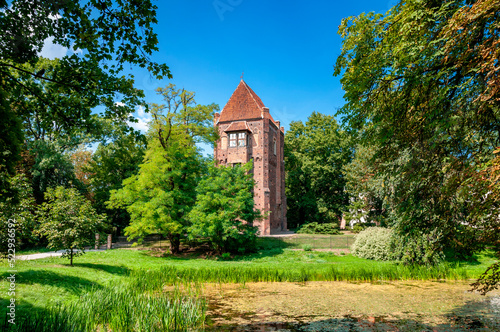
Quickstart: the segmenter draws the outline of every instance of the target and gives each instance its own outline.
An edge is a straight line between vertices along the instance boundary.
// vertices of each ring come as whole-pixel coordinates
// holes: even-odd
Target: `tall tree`
[[[181,89],[177,89],[171,84],[165,88],[158,88],[157,93],[163,96],[165,104],[151,104],[152,120],[149,124],[148,139],[148,145],[143,162],[140,166],[138,174],[124,180],[122,189],[112,191],[109,203],[109,208],[126,208],[130,215],[131,221],[125,232],[129,238],[138,238],[142,240],[147,234],[158,233],[165,235],[171,243],[171,251],[175,253],[179,252],[180,240],[185,231],[188,224],[187,215],[195,203],[196,191],[196,185],[200,179],[204,163],[195,143],[203,141],[213,143],[217,135],[212,123],[212,113],[219,108],[215,105],[197,105],[194,98],[194,93]]]
[[[157,36],[153,31],[153,26],[157,23],[156,8],[150,0],[143,1],[121,0],[112,2],[99,0],[81,1],[56,0],[42,1],[14,0],[10,1],[0,1],[0,30],[2,34],[0,41],[0,93],[6,96],[7,108],[2,105],[2,111],[8,110],[6,118],[24,122],[28,139],[46,139],[44,129],[55,127],[52,137],[64,138],[70,131],[68,143],[72,143],[74,138],[91,133],[95,129],[97,116],[91,112],[98,106],[103,106],[102,116],[124,121],[137,105],[142,104],[143,92],[135,88],[133,75],[123,75],[124,66],[128,64],[145,68],[156,78],[171,77],[168,67],[151,59],[152,54],[157,51]],[[40,58],[39,54],[45,42],[51,42],[68,49],[67,54],[57,61]],[[11,145],[7,150],[15,156],[19,151],[20,139],[9,141]],[[21,137],[19,127],[13,126],[9,128],[9,137]],[[7,141],[4,131],[0,130],[0,141]],[[119,95],[121,104],[116,104]]]
[[[341,82],[345,91],[346,104],[340,111],[352,129],[362,131],[363,142],[376,143],[380,148],[377,157],[380,163],[380,173],[400,179],[393,193],[393,205],[398,216],[397,229],[400,234],[410,236],[422,230],[429,232],[437,228],[443,233],[445,242],[463,255],[470,255],[488,240],[499,236],[498,219],[499,205],[489,195],[480,195],[486,192],[486,181],[474,181],[483,167],[494,158],[493,152],[500,143],[500,113],[497,64],[499,60],[498,41],[500,37],[500,2],[491,0],[459,1],[400,1],[386,15],[364,14],[343,20],[338,32],[344,37],[342,52],[336,62],[335,75],[342,74]]]
[[[7,197],[5,202],[0,202],[0,253],[7,253],[9,240],[9,225],[15,229],[15,244],[14,248],[18,250],[31,246],[38,246],[42,245],[38,237],[33,234],[33,230],[36,226],[36,205],[33,198],[31,185],[25,175],[22,173],[9,178],[9,186],[18,192],[17,197]]]
[[[286,189],[288,209],[287,216],[290,227],[296,227],[309,222],[340,222],[343,208],[348,202],[348,197],[344,190],[345,182],[342,167],[349,162],[352,154],[348,136],[340,129],[334,117],[313,112],[304,125],[301,121],[291,123],[290,130],[286,133],[285,140]]]
[[[196,204],[187,217],[191,224],[188,230],[188,236],[193,241],[202,239],[208,242],[213,249],[220,253],[229,252],[242,253],[255,250],[257,228],[253,226],[253,222],[261,217],[260,212],[254,208],[253,192],[254,182],[251,162],[241,166],[230,167],[222,166],[210,166],[208,174],[200,182],[197,187]]]
[[[10,184],[9,178],[15,174],[15,167],[20,157],[21,148],[24,137],[21,128],[21,121],[10,111],[10,107],[7,101],[7,94],[4,89],[5,81],[0,75],[0,117],[2,120],[0,124],[0,203],[4,202],[10,198],[15,197],[15,190]]]
[[[125,130],[115,127],[114,136],[113,141],[100,143],[88,163],[83,169],[84,174],[89,174],[89,192],[92,198],[93,206],[97,212],[106,214],[108,225],[119,235],[121,235],[125,227],[129,226],[130,216],[126,209],[120,208],[108,208],[105,203],[110,199],[111,191],[121,189],[124,180],[137,174],[139,170],[139,165],[143,162],[144,154],[146,147],[146,139],[144,135],[139,136],[129,133]]]

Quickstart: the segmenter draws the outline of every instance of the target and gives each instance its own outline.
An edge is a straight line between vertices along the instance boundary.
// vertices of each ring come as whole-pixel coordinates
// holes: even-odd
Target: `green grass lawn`
[[[296,234],[290,237],[283,238],[283,242],[287,247],[292,248],[300,248],[306,244],[311,245],[313,249],[347,249],[353,244],[355,239],[353,234],[334,235],[306,234]]]
[[[294,250],[288,249],[290,245],[276,239],[260,239],[262,250],[257,253],[225,260],[215,257],[204,258],[197,254],[176,257],[169,255],[155,256],[148,250],[117,249],[98,252],[89,252],[75,259],[73,267],[69,266],[69,259],[55,257],[30,261],[17,261],[15,266],[17,307],[19,312],[42,309],[50,305],[69,303],[92,289],[104,289],[130,280],[131,275],[139,280],[142,285],[153,285],[170,284],[190,280],[201,283],[205,281],[234,282],[242,281],[241,276],[245,276],[244,282],[257,281],[355,280],[370,281],[387,278],[399,279],[399,272],[402,279],[432,279],[425,268],[415,271],[403,271],[393,262],[378,262],[357,258],[350,255],[337,255],[331,252]],[[452,279],[477,278],[496,258],[492,252],[485,252],[477,257],[477,262],[457,262],[447,263],[446,268]],[[1,286],[2,292],[0,296],[0,317],[5,317],[5,312],[9,299],[7,293],[8,283],[6,279],[10,274],[5,260],[0,263]]]

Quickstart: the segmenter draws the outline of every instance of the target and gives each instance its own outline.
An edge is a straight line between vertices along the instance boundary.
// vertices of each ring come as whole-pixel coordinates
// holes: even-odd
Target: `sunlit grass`
[[[255,254],[234,257],[229,260],[221,260],[217,257],[207,257],[194,254],[182,257],[168,255],[157,257],[147,250],[120,249],[98,252],[89,252],[75,260],[75,267],[70,267],[67,259],[55,257],[30,261],[16,261],[16,284],[17,312],[20,318],[26,315],[39,322],[41,318],[35,315],[44,315],[44,324],[55,328],[68,317],[68,321],[90,322],[96,326],[115,324],[111,322],[126,314],[135,322],[131,330],[138,329],[137,322],[142,315],[151,314],[146,311],[132,313],[127,305],[119,306],[120,301],[144,305],[149,303],[166,312],[173,310],[184,318],[170,314],[175,319],[196,324],[198,318],[203,319],[205,310],[198,293],[182,294],[163,293],[164,286],[194,283],[199,285],[206,282],[223,283],[330,281],[371,282],[398,280],[469,280],[477,278],[496,258],[492,252],[485,252],[477,256],[477,262],[448,262],[432,268],[403,266],[390,262],[379,262],[362,259],[348,255],[341,256],[330,252],[291,250],[282,242],[278,245],[271,240],[261,243],[262,250]],[[9,274],[6,261],[1,261],[0,266],[0,288],[7,289],[6,278]],[[5,309],[9,300],[5,291],[0,294],[0,317],[5,317]],[[116,314],[105,313],[88,316],[90,311],[108,305]],[[164,317],[152,320],[152,327],[167,323],[168,319]],[[20,319],[20,326],[32,326],[19,331],[37,331],[29,320],[22,324]],[[146,326],[140,329],[147,331]]]
[[[128,284],[122,284],[111,287],[93,289],[81,295],[78,300],[62,305],[50,305],[45,308],[18,314],[15,325],[5,324],[0,329],[1,331],[29,332],[78,331],[149,331],[181,331],[201,328],[205,321],[206,303],[196,291],[191,291],[186,294],[186,288],[181,292],[177,291],[166,294],[162,292],[139,292]]]

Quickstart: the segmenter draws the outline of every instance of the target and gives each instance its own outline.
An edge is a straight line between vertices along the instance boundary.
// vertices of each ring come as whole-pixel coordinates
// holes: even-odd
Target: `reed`
[[[272,282],[296,282],[319,281],[363,281],[368,282],[379,281],[412,280],[466,280],[469,276],[465,269],[451,263],[444,263],[435,267],[415,266],[409,266],[390,264],[366,267],[339,265],[327,267],[313,267],[309,269],[302,268],[297,270],[266,267],[244,267],[240,266],[234,267],[185,267],[167,266],[157,270],[135,270],[131,272],[130,277],[131,287],[137,291],[149,291],[162,289],[164,286],[174,284],[179,281],[201,283],[208,282],[223,283]]]
[[[135,331],[186,331],[201,328],[205,322],[206,306],[204,299],[197,295],[196,292],[176,291],[168,293],[158,292],[154,293],[150,292],[140,293],[131,288],[126,284],[117,286],[95,289],[82,295],[78,301],[63,306],[51,306],[44,310],[38,310],[19,316],[15,325],[3,324],[3,331],[16,332],[42,332],[65,331],[69,332],[104,331],[118,331],[122,332]]]

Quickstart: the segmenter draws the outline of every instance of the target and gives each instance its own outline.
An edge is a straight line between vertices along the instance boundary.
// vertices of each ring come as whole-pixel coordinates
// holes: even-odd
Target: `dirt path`
[[[41,253],[32,254],[24,255],[16,255],[16,260],[32,260],[44,258],[62,256],[65,250],[58,250],[60,251],[56,251]],[[101,251],[105,251],[100,249],[98,250],[92,249],[90,250],[85,250],[85,252]]]
[[[209,316],[214,330],[238,331],[276,331],[281,327],[285,331],[460,331],[500,331],[500,292],[493,292],[486,297],[467,291],[471,288],[466,282],[412,282],[392,282],[376,284],[337,282],[310,282],[306,284],[284,283],[251,283],[244,285],[227,284],[217,285],[207,285],[205,292],[209,299]],[[352,325],[352,329],[344,327]]]

